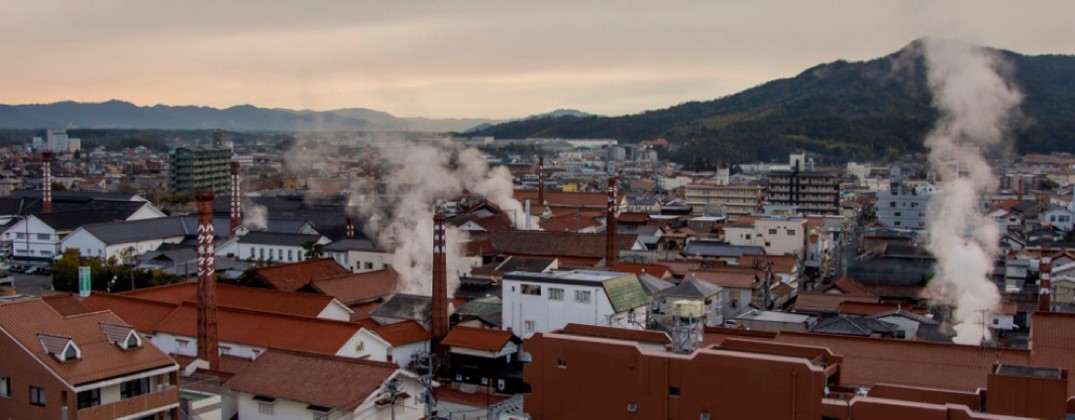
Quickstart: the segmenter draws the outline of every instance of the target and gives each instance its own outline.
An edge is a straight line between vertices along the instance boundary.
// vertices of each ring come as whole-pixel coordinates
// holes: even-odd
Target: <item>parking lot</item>
[[[25,296],[40,296],[44,287],[51,287],[52,279],[51,275],[30,275],[14,273],[8,274],[0,274],[0,277],[14,276],[14,283],[17,294]]]

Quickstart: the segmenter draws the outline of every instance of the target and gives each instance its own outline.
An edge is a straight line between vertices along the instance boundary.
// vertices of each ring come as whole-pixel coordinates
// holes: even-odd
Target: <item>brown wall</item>
[[[61,419],[61,410],[64,405],[69,406],[69,418],[73,418],[77,407],[77,401],[75,393],[53,375],[33,356],[27,353],[7,334],[0,330],[0,377],[10,377],[10,398],[0,398],[0,417],[16,419]],[[45,389],[46,406],[42,407],[30,404],[29,389],[31,385]],[[67,396],[66,403],[61,397],[64,392]]]
[[[825,380],[824,371],[803,359],[713,350],[700,351],[689,357],[670,353],[645,354],[634,343],[581,337],[566,337],[553,334],[537,334],[523,345],[534,359],[524,367],[524,379],[533,390],[526,395],[524,405],[534,419],[563,419],[567,418],[610,419],[632,418],[645,419],[697,419],[704,410],[714,418],[747,418],[820,419]],[[680,396],[669,396],[670,387],[679,388]],[[629,403],[637,403],[637,411],[632,414],[627,409]],[[566,360],[566,368],[558,367],[558,360]]]
[[[991,374],[988,378],[987,411],[993,413],[1017,416],[1050,419],[1060,419],[1065,417],[1067,409],[1067,380],[1066,376],[1062,379],[1052,379],[1010,376],[1005,375]]]

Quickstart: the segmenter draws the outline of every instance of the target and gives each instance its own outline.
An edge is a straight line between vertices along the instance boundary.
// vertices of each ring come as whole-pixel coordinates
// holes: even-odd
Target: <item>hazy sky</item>
[[[793,76],[809,66],[838,59],[861,60],[889,54],[922,35],[942,36],[1027,53],[1075,54],[1075,1],[695,1],[479,1],[451,0],[309,1],[178,1],[43,0],[5,2],[0,19],[0,104],[121,99],[140,104],[231,106],[240,104],[320,110],[350,107],[374,108],[401,116],[510,118],[563,108],[613,115],[669,106],[685,101],[720,97],[772,79]]]

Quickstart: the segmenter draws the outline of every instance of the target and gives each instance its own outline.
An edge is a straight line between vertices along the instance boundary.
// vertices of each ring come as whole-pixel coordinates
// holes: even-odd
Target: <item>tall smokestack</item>
[[[229,238],[235,238],[237,228],[241,225],[241,206],[240,201],[241,197],[240,184],[240,163],[236,160],[231,160],[231,183],[230,206],[230,231]]]
[[[434,236],[432,284],[432,320],[431,331],[435,345],[439,348],[441,340],[448,334],[447,282],[445,223],[445,216],[437,213],[434,217]]]
[[[608,177],[608,195],[606,225],[606,266],[610,266],[618,259],[618,249],[616,245],[617,226],[616,213],[617,204],[616,201],[616,181],[614,177]]]
[[[544,204],[545,177],[544,168],[544,158],[539,156],[538,173],[538,202],[539,210]]]
[[[219,347],[217,325],[215,258],[213,215],[212,203],[214,197],[212,191],[199,191],[196,195],[198,215],[197,252],[197,357],[208,362],[210,370],[219,370]]]
[[[346,237],[351,238],[355,237],[354,236],[354,221],[352,216],[347,214],[346,219]]]
[[[42,201],[42,211],[49,214],[52,210],[51,168],[52,152],[47,151],[43,152],[42,159],[43,184],[42,187],[43,194]]]
[[[1051,311],[1051,251],[1051,238],[1043,237],[1040,265],[1039,300],[1038,311],[1046,312]]]

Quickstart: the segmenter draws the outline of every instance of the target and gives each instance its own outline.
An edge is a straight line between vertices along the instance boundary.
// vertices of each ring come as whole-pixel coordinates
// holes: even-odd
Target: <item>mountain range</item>
[[[487,127],[508,121],[477,118],[411,118],[397,117],[385,112],[363,108],[350,108],[327,111],[295,110],[275,108],[261,108],[249,105],[243,105],[223,109],[195,106],[139,106],[119,99],[98,103],[83,103],[67,101],[48,104],[0,105],[0,129],[78,128],[83,129],[155,129],[178,130],[220,129],[236,131],[345,131],[362,130],[395,131],[458,132],[478,127]],[[522,119],[534,119],[563,116],[582,117],[590,114],[574,110],[558,110],[548,113],[529,116]]]
[[[794,77],[776,80],[715,100],[689,102],[663,109],[616,117],[570,117],[516,121],[491,126],[471,133],[502,138],[615,138],[627,143],[665,137],[672,146],[672,159],[683,162],[706,160],[710,163],[783,159],[791,152],[806,151],[837,160],[897,158],[910,152],[922,151],[924,138],[939,115],[931,105],[932,95],[927,85],[922,40],[916,40],[893,54],[862,62],[837,61],[812,67]],[[1068,151],[1075,150],[1075,55],[1025,55],[1003,50],[990,50],[1010,65],[1010,76],[1024,95],[1018,127],[1013,131],[1015,151],[1022,153]]]

